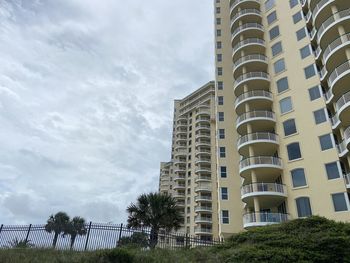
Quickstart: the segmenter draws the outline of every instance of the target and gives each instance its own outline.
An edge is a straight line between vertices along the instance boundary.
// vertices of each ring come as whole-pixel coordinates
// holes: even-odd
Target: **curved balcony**
[[[339,118],[342,123],[343,126],[349,126],[350,124],[350,92],[347,92],[339,98],[335,105],[336,111]]]
[[[177,174],[184,174],[186,171],[186,167],[178,167],[174,169],[174,173]]]
[[[176,143],[185,144],[187,141],[187,136],[176,136],[175,141]]]
[[[208,183],[211,182],[211,175],[199,175],[195,177],[195,183],[206,182]]]
[[[196,216],[194,221],[195,221],[196,224],[212,224],[212,218],[210,217]]]
[[[195,192],[211,192],[212,190],[212,185],[210,184],[200,184],[195,187]]]
[[[239,171],[241,176],[244,177],[251,174],[249,172],[253,169],[257,170],[258,168],[259,172],[258,176],[266,180],[269,179],[269,180],[274,181],[279,174],[283,167],[281,158],[277,157],[269,156],[258,156],[256,157],[249,157],[244,159],[240,161],[239,166]]]
[[[242,66],[246,66],[246,70],[249,72],[254,71],[261,71],[266,70],[268,64],[268,60],[266,56],[265,55],[257,54],[253,54],[245,56],[244,56],[236,60],[233,64],[234,64],[233,73],[235,75],[239,74],[238,70],[241,69]]]
[[[260,108],[266,108],[271,107],[271,105],[273,101],[273,96],[271,92],[263,90],[252,90],[254,91],[249,91],[242,94],[236,98],[235,103],[235,110],[238,112],[242,112],[244,109],[244,103],[251,102],[255,107]]]
[[[258,0],[231,0],[230,3],[230,13],[231,19],[233,16],[233,12],[238,10],[235,9],[239,7],[242,9],[249,8],[255,8],[259,9],[260,7],[260,1]]]
[[[176,204],[177,208],[184,208],[185,206],[185,202],[181,200],[182,201],[177,201]]]
[[[212,201],[212,197],[211,196],[207,196],[203,195],[205,196],[198,195],[200,196],[195,196],[195,202],[203,202],[201,203],[206,202],[210,202]]]
[[[194,232],[197,235],[212,235],[212,229],[207,228],[195,227]]]
[[[204,167],[197,167],[195,170],[195,174],[210,174],[211,172],[211,168],[207,166],[202,166]]]
[[[212,207],[210,206],[196,206],[195,208],[195,212],[211,213],[212,211]]]
[[[264,226],[273,224],[277,224],[281,223],[286,222],[290,219],[288,214],[278,213],[262,212],[260,213],[248,213],[243,216],[243,222],[244,228],[255,227],[260,226]]]
[[[210,125],[200,124],[199,124],[195,126],[196,131],[209,131],[210,133]]]
[[[333,94],[335,99],[339,98],[341,95],[350,90],[350,88],[348,84],[350,81],[350,61],[346,61],[346,62],[337,67],[330,75],[328,79],[328,84]]]
[[[172,194],[173,197],[177,199],[181,199],[179,200],[185,199],[186,196],[184,192],[176,192]]]
[[[195,123],[198,124],[210,124],[210,117],[202,117],[204,116],[196,118]]]
[[[176,151],[175,151],[174,155],[175,159],[177,157],[183,156],[187,156],[187,152],[186,149],[185,151],[186,147],[181,147],[181,149],[180,149]]]
[[[196,165],[203,164],[210,165],[211,163],[211,159],[209,158],[205,158],[206,157],[202,158],[197,158],[195,162]]]
[[[264,40],[260,38],[247,38],[237,43],[233,48],[233,50],[232,57],[235,58],[235,54],[239,51],[243,49],[249,54],[263,54],[265,51],[266,45]]]
[[[324,63],[327,67],[328,69],[332,69],[336,67],[337,63],[342,60],[344,56],[344,52],[340,52],[342,51],[350,45],[350,33],[341,36],[336,39],[332,42],[324,49],[323,58]],[[335,57],[332,59],[330,58]]]
[[[340,11],[331,16],[326,20],[322,23],[322,25],[318,28],[317,37],[318,42],[321,43],[323,42],[323,39],[336,39],[339,35],[338,30],[339,29],[335,26],[345,21],[350,19],[350,9],[347,9]],[[320,45],[323,46],[325,45]]]
[[[176,129],[176,136],[186,136],[187,134],[187,129]]]
[[[210,110],[211,109],[206,106],[202,106],[199,108],[198,109],[196,113],[196,116],[205,116],[210,117],[211,114]]]
[[[246,82],[246,84],[250,84],[255,87],[260,87],[262,90],[265,86],[266,90],[268,88],[270,83],[270,79],[269,75],[265,72],[250,72],[242,75],[237,78],[234,83],[234,90],[236,95],[238,96],[243,93],[243,89],[241,88]]]
[[[279,138],[277,134],[266,132],[256,132],[258,133],[253,133],[244,135],[239,138],[237,142],[237,146],[239,154],[243,156],[245,156],[249,155],[249,146],[253,145],[257,145],[260,146],[255,149],[254,148],[254,153],[259,156],[267,155],[269,154],[273,154],[276,150],[278,147],[279,142]]]
[[[242,186],[241,191],[241,197],[242,201],[246,203],[250,206],[254,206],[254,197],[259,197],[259,202],[262,207],[272,207],[278,205],[281,201],[281,199],[287,198],[287,193],[285,185],[276,183],[254,183]]]
[[[248,35],[248,37],[257,36],[258,32],[260,33],[261,37],[263,37],[264,32],[264,28],[262,24],[258,23],[246,23],[236,28],[235,29],[232,34],[231,41],[231,43],[234,43],[236,38],[241,34],[244,32]],[[248,34],[250,30],[251,34],[249,35]]]
[[[206,132],[203,132],[195,134],[195,138],[196,140],[205,139],[210,140],[211,138],[211,137],[210,133]]]
[[[185,184],[181,184],[177,183],[173,186],[173,190],[185,190],[186,187]]]
[[[347,143],[346,140],[343,140],[342,142],[337,145],[336,146],[336,147],[338,151],[339,157],[344,157],[349,151],[347,147]]]
[[[312,16],[314,23],[318,28],[319,24],[319,21],[323,21],[328,18],[321,15],[321,14],[324,9],[331,4],[335,2],[335,0],[322,0],[318,2],[312,11]],[[329,14],[325,12],[324,16]]]
[[[197,148],[198,147],[211,147],[211,141],[209,140],[197,140],[195,144]]]
[[[195,156],[198,157],[200,156],[203,157],[211,156],[211,150],[207,147],[200,147],[196,149],[196,151]]]
[[[270,111],[256,110],[258,111],[253,111],[242,114],[237,118],[236,123],[236,127],[237,131],[241,134],[244,134],[247,129],[247,127],[246,127],[248,123],[254,128],[256,128],[253,130],[269,130],[274,127],[276,120],[275,113],[271,111]]]
[[[185,167],[186,167],[186,160],[175,160],[174,162],[174,166]]]
[[[242,9],[236,13],[235,14],[232,18],[231,21],[231,29],[236,26],[236,25],[239,20],[243,22],[243,23],[248,22],[245,20],[249,20],[250,22],[254,21],[256,22],[260,22],[261,20],[261,12],[259,9],[255,9],[255,8],[253,9]]]

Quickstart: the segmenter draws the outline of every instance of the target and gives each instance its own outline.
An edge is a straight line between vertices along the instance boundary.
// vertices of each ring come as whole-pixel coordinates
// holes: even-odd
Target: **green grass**
[[[227,240],[224,245],[218,247],[187,249],[173,251],[169,250],[159,249],[148,251],[143,251],[139,249],[126,248],[122,249],[106,250],[91,252],[77,252],[34,249],[16,249],[0,250],[0,262],[19,263],[54,262],[89,262],[99,262],[103,263],[118,262],[126,263],[131,262],[138,262],[143,263],[154,262],[181,263],[202,262],[206,263],[223,262],[247,262],[251,263],[276,262],[286,263],[291,262],[317,262],[322,263],[335,262],[350,263],[350,224],[339,223],[318,217],[313,217],[308,219],[299,219],[283,224],[254,229],[240,233]]]

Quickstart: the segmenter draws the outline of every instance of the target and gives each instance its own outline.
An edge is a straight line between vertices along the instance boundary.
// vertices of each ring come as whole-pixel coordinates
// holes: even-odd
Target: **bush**
[[[97,251],[94,258],[92,262],[109,263],[130,263],[134,262],[134,256],[132,252],[132,250],[128,249],[117,248],[115,249],[109,249]]]

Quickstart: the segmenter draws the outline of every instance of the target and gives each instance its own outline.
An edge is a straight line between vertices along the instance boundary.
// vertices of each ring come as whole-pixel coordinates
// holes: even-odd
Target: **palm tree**
[[[143,194],[138,197],[136,204],[132,203],[127,207],[127,212],[129,213],[128,220],[128,227],[130,228],[151,227],[150,240],[150,247],[153,248],[157,245],[158,241],[158,234],[160,229],[164,229],[167,231],[175,230],[179,229],[183,221],[183,217],[180,213],[178,208],[176,204],[176,200],[172,197],[170,195],[157,193],[151,193],[147,194]]]
[[[65,234],[69,234],[71,236],[70,245],[70,249],[73,249],[73,246],[77,235],[85,235],[87,234],[86,223],[85,219],[81,217],[77,216],[70,221],[67,228],[65,232]]]
[[[52,245],[54,249],[56,246],[57,240],[59,235],[66,232],[69,222],[69,216],[64,212],[59,212],[54,215],[51,215],[47,221],[47,223],[45,226],[45,230],[50,233],[53,232],[54,232],[54,237]]]

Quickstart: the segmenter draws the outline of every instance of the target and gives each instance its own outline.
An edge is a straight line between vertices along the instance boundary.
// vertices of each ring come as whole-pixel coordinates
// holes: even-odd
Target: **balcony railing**
[[[263,39],[257,38],[250,38],[243,40],[236,44],[233,48],[233,52],[235,52],[240,48],[243,46],[251,44],[265,45],[265,41]]]
[[[348,175],[344,175],[346,185],[349,187],[350,187],[350,174],[346,174]]]
[[[248,55],[240,58],[234,62],[234,67],[238,67],[241,64],[248,61],[258,61],[267,62],[267,57],[263,55],[259,54],[251,54],[253,55]]]
[[[277,143],[278,139],[278,135],[274,134],[275,133],[263,132],[258,132],[256,133],[247,134],[245,135],[240,137],[237,142],[238,147],[245,143],[253,141],[260,141],[258,140],[266,141],[270,141],[276,143]]]
[[[230,11],[231,13],[233,9],[237,7],[236,6],[243,2],[247,2],[252,1],[253,3],[253,1],[258,3],[259,5],[260,3],[260,1],[258,0],[238,0],[234,1],[230,7]]]
[[[322,24],[318,30],[317,35],[319,41],[320,39],[320,38],[323,34],[328,28],[331,24],[345,17],[350,16],[350,9],[346,9],[341,11],[337,13],[336,13],[330,17],[325,21]]]
[[[212,218],[210,217],[206,217],[196,216],[195,219],[195,223],[212,223]]]
[[[195,212],[203,212],[201,211],[206,212],[210,212],[212,211],[212,207],[208,206],[199,206],[195,207]]]
[[[275,166],[282,167],[282,162],[281,158],[277,157],[267,156],[259,156],[257,157],[249,157],[240,161],[239,165],[240,169],[243,169],[250,166],[256,165],[260,165]]]
[[[204,228],[195,227],[194,232],[197,233],[205,233],[210,234],[212,233],[212,229]]]
[[[329,87],[333,87],[332,86],[334,82],[339,76],[345,72],[350,70],[350,62],[348,61],[346,61],[335,69],[330,75],[328,79],[328,83]]]
[[[250,14],[261,15],[261,11],[257,9],[244,9],[240,11],[235,14],[231,21],[232,21],[231,25],[232,27],[232,25],[235,21],[235,20],[241,16],[248,14]]]
[[[264,72],[251,72],[244,74],[238,77],[235,82],[234,85],[236,87],[238,85],[243,81],[248,80],[246,79],[251,79],[256,78],[269,80],[269,74],[268,74]]]
[[[199,184],[199,185],[195,187],[195,191],[212,191],[212,185],[210,184]]]
[[[235,103],[236,106],[242,102],[243,101],[249,98],[255,98],[253,97],[262,98],[260,97],[266,98],[272,100],[272,93],[264,90],[255,90],[247,92],[246,92],[237,97]]]
[[[324,51],[323,58],[325,62],[328,60],[330,54],[337,48],[341,45],[347,42],[350,42],[350,33],[346,34],[345,34],[336,39],[330,44],[328,45]]]
[[[244,24],[238,27],[233,31],[232,35],[232,39],[234,39],[237,34],[246,29],[257,29],[264,30],[264,29],[263,25],[262,25],[258,23],[247,23],[245,24]]]
[[[236,121],[236,126],[237,126],[241,123],[246,120],[257,118],[264,118],[272,120],[275,120],[275,113],[271,111],[250,111],[252,112],[247,112],[239,116]]]
[[[244,215],[243,217],[244,225],[248,224],[257,223],[268,223],[266,224],[282,223],[288,221],[289,216],[287,215],[289,214],[278,213],[262,212],[260,213],[249,213]]]
[[[277,193],[286,194],[286,190],[285,185],[276,183],[253,183],[251,184],[242,186],[241,190],[241,194],[242,196],[248,194],[258,192],[273,192]]]
[[[350,92],[348,92],[342,96],[336,103],[336,110],[339,114],[339,110],[346,104],[350,102]]]
[[[342,142],[337,145],[336,146],[337,149],[340,156],[344,156],[343,155],[348,152],[347,145],[347,143],[344,139]]]
[[[321,9],[330,2],[332,2],[335,0],[321,0],[315,7],[312,12],[314,21],[316,17],[317,17],[318,13],[320,10]]]
[[[210,196],[195,196],[195,201],[203,201],[201,200],[208,201],[212,201],[212,197]]]

